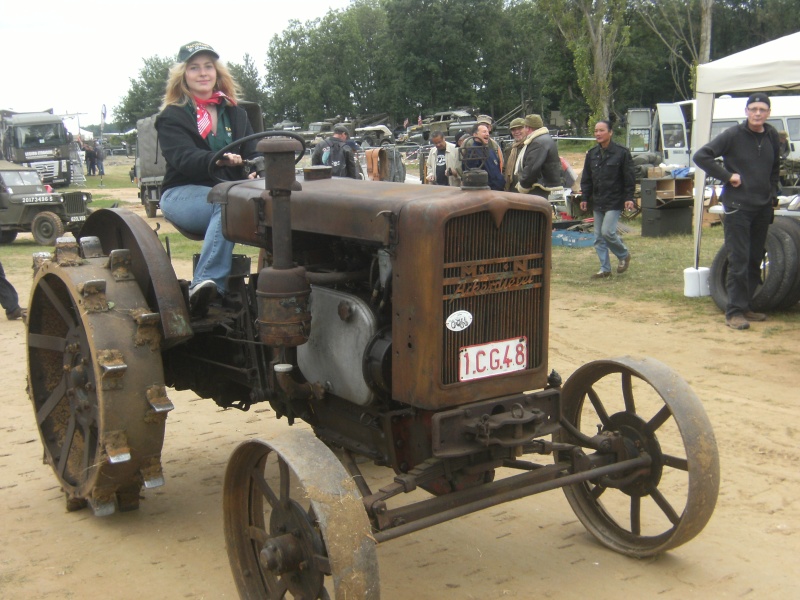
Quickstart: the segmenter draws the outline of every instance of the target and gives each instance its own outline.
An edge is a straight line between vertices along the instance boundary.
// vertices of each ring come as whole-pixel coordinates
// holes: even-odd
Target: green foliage
[[[613,66],[623,48],[629,44],[630,32],[625,20],[626,0],[540,0],[561,32],[574,56],[574,64],[578,83],[590,108],[589,122],[609,117],[611,102],[611,85]]]
[[[131,87],[119,106],[115,107],[113,111],[116,122],[123,125],[123,130],[135,127],[138,120],[155,114],[158,110],[164,95],[169,69],[174,62],[174,58],[163,58],[155,56],[143,59],[144,67],[140,70],[138,79],[131,78]]]
[[[261,75],[256,65],[262,58],[245,55],[242,64],[228,63],[233,74],[244,90],[243,97],[262,106],[267,124],[286,118],[306,123],[338,115],[343,118],[387,112],[397,121],[455,107],[475,107],[498,118],[521,104],[547,118],[551,110],[559,110],[583,134],[585,125],[601,117],[623,114],[630,106],[650,106],[691,96],[693,70],[697,61],[699,38],[699,0],[352,0],[348,7],[307,22],[295,21],[271,40]],[[714,1],[711,56],[715,59],[800,29],[800,16],[795,0],[718,0]],[[113,110],[120,131],[134,127],[137,119],[157,112],[171,59],[149,57],[120,105]]]
[[[227,67],[236,81],[239,85],[241,90],[241,95],[240,99],[258,104],[261,108],[263,113],[267,107],[267,97],[264,80],[262,79],[252,58],[249,54],[245,54],[241,65],[237,63],[227,63]]]

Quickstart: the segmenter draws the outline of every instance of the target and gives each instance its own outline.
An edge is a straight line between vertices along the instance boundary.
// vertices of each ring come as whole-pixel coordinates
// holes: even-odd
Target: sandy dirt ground
[[[721,489],[716,511],[704,531],[690,543],[656,558],[636,561],[600,546],[578,521],[559,490],[492,508],[378,546],[382,597],[391,599],[598,598],[799,598],[800,500],[798,402],[797,327],[757,322],[747,333],[728,330],[709,298],[696,300],[710,305],[705,313],[687,316],[667,306],[629,302],[609,294],[587,293],[581,297],[555,290],[551,303],[550,365],[566,377],[585,362],[617,355],[652,356],[671,366],[688,381],[702,401],[712,423],[721,456]],[[25,326],[0,318],[0,362],[2,366],[0,448],[0,597],[7,599],[41,599],[236,598],[225,549],[222,525],[221,490],[226,461],[238,443],[256,437],[267,439],[289,427],[263,404],[246,413],[221,409],[189,392],[170,392],[176,410],[169,414],[163,457],[166,486],[145,492],[139,510],[96,519],[89,510],[68,513],[55,475],[42,462],[42,448],[26,389]],[[29,262],[3,260],[7,274],[27,304],[31,276]],[[135,190],[119,194],[136,208]],[[187,278],[189,265],[177,265],[178,275]]]

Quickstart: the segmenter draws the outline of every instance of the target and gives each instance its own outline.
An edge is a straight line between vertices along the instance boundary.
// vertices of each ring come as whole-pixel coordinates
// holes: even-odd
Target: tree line
[[[696,64],[722,57],[800,30],[800,14],[793,0],[354,0],[346,9],[331,11],[321,18],[303,22],[296,20],[271,40],[261,74],[255,58],[246,53],[241,63],[226,63],[243,89],[243,98],[261,105],[267,125],[286,119],[305,123],[329,117],[389,113],[397,123],[456,107],[471,107],[498,117],[522,104],[546,117],[556,109],[580,131],[597,118],[617,118],[629,108],[692,98]],[[167,72],[176,57],[143,58],[144,65],[114,114],[120,128],[134,127],[138,119],[156,113],[163,96]]]

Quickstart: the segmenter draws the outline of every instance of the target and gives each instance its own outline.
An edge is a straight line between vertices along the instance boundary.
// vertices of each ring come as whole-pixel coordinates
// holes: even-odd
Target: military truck
[[[36,242],[44,246],[53,246],[58,238],[68,231],[77,233],[85,221],[90,211],[87,206],[92,200],[91,193],[84,192],[52,193],[43,183],[38,171],[32,167],[0,160],[0,244],[9,244],[15,240],[19,232],[31,232]]]
[[[355,136],[355,127],[353,122],[341,120],[341,117],[336,117],[327,120],[310,123],[308,130],[296,132],[304,139],[307,148],[312,148],[321,141],[328,138],[333,134],[333,130],[335,126],[340,125],[344,126],[348,129],[351,138]]]
[[[450,131],[451,123],[458,122],[460,126],[455,130],[467,129],[476,123],[475,116],[467,110],[457,109],[458,110],[441,111],[423,119],[422,122],[408,128],[408,139],[413,142],[420,144],[425,144],[429,142],[431,132],[436,131],[440,131],[446,135],[452,136],[456,132]]]
[[[3,158],[8,161],[34,168],[39,172],[43,182],[54,187],[69,186],[72,182],[72,176],[70,160],[70,151],[73,141],[72,135],[66,128],[61,117],[50,111],[21,113],[8,110],[0,110],[0,137],[2,141]]]
[[[355,128],[355,135],[353,139],[359,144],[374,147],[390,145],[394,143],[394,133],[385,125],[375,125],[373,126],[359,127]]]

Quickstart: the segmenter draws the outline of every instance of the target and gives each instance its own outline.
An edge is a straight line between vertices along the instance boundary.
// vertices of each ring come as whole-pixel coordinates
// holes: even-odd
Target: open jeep
[[[45,187],[37,170],[33,168],[5,161],[0,161],[0,244],[8,244],[15,240],[19,232],[31,232],[36,242],[41,245],[52,246],[65,231],[76,232],[80,229],[90,211],[87,206],[92,199],[91,194],[83,191],[56,193],[48,192],[49,186]]]

